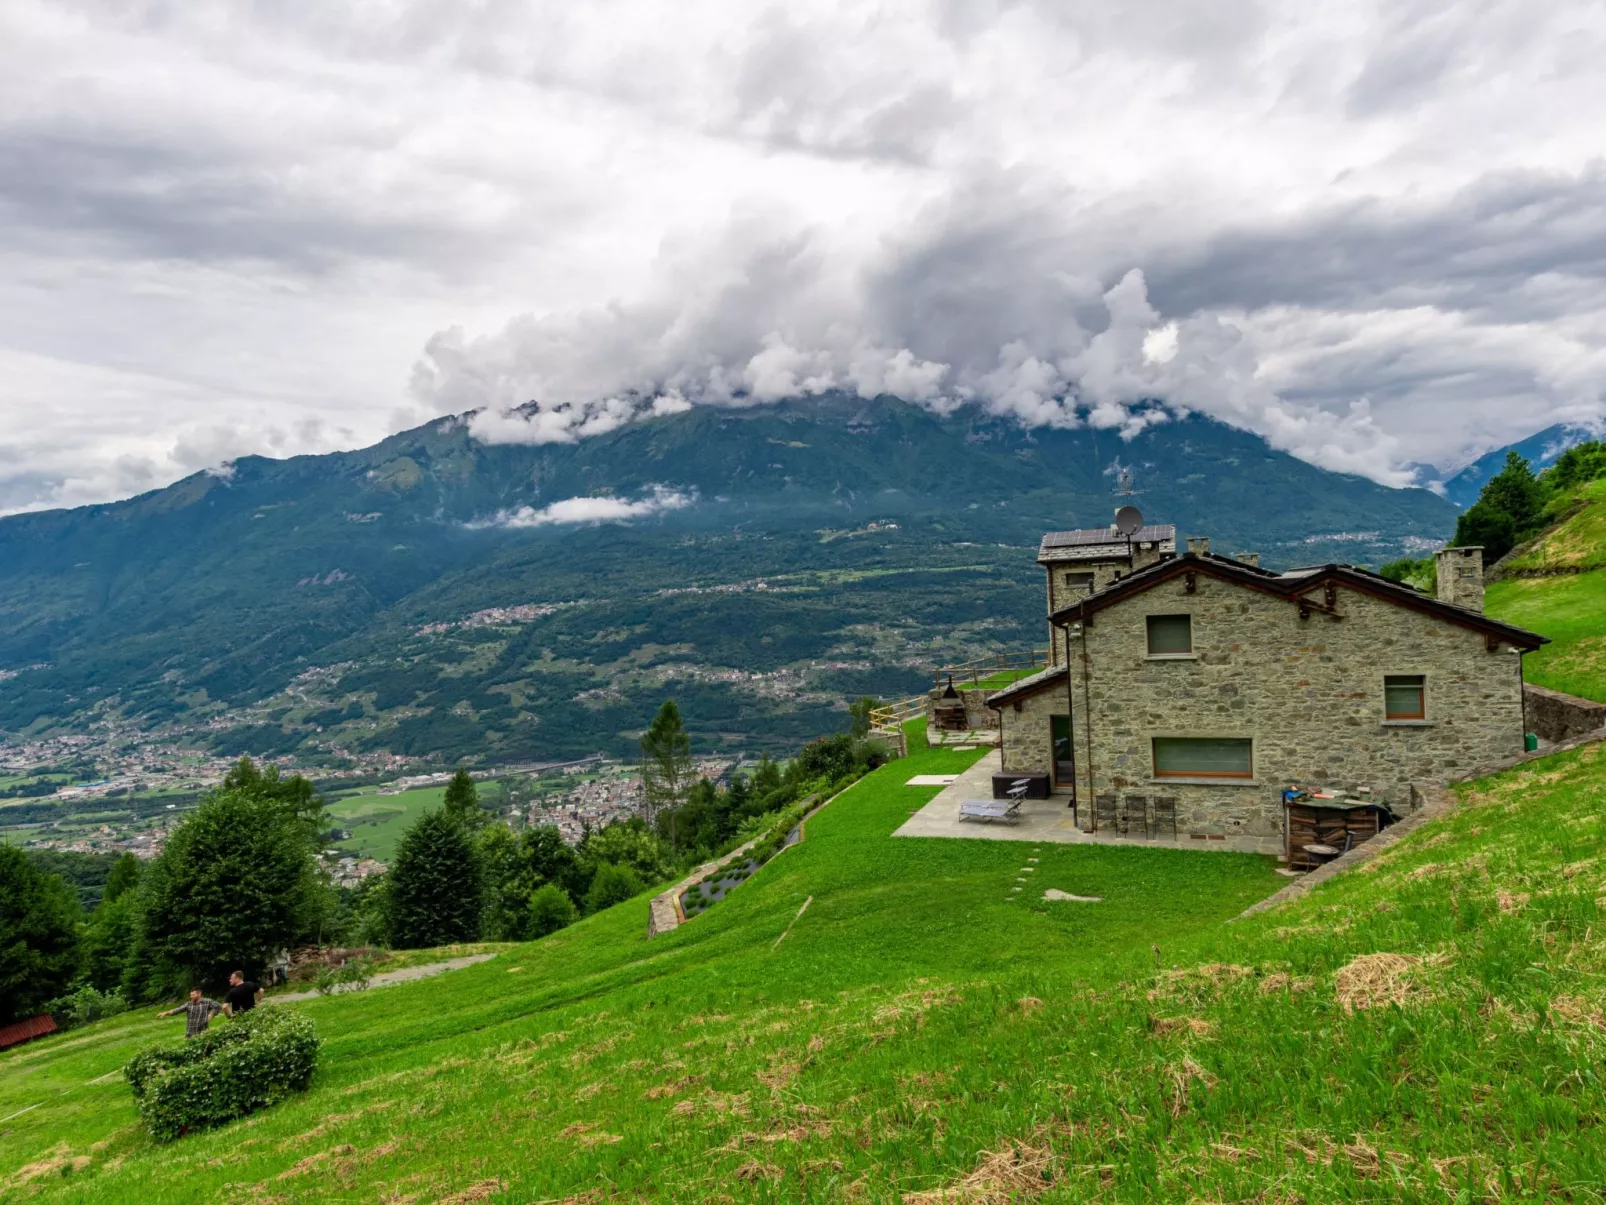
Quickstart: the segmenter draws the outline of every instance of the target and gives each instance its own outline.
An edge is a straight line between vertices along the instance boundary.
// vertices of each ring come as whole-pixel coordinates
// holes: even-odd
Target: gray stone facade
[[[1088,603],[1085,624],[1068,624],[1066,671],[1029,693],[1017,690],[993,697],[1000,716],[1004,770],[1053,772],[1050,730],[1053,716],[1070,716],[1080,823],[1091,825],[1095,795],[1175,797],[1179,832],[1199,835],[1276,837],[1282,826],[1281,790],[1289,786],[1362,788],[1403,814],[1413,806],[1412,784],[1451,781],[1522,753],[1524,717],[1521,659],[1513,642],[1537,643],[1537,636],[1475,618],[1459,623],[1450,608],[1393,596],[1394,587],[1346,569],[1339,577],[1260,574],[1233,564],[1231,572],[1210,572],[1223,559],[1193,554]],[[1153,741],[1165,737],[1248,739],[1253,758],[1250,778],[1157,775]],[[1192,653],[1149,655],[1147,617],[1188,615],[1192,634]],[[1424,717],[1390,720],[1385,716],[1385,676],[1421,676]]]
[[[1548,742],[1560,743],[1606,729],[1606,705],[1527,683],[1525,690],[1528,729]]]

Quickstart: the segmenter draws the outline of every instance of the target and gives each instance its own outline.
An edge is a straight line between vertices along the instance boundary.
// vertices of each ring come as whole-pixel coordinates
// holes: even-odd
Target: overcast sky
[[[535,422],[483,415],[474,430],[488,440],[576,439],[656,408],[753,402],[824,388],[896,393],[941,409],[970,400],[1034,423],[1134,426],[1126,405],[1148,395],[1221,416],[1317,463],[1403,484],[1416,461],[1449,466],[1557,420],[1598,421],[1606,410],[1606,8],[1600,3],[1207,3],[1202,0],[1040,3],[518,3],[498,0],[183,2],[8,0],[0,8],[0,512],[123,497],[245,453],[283,455],[361,445],[437,414],[542,400]]]

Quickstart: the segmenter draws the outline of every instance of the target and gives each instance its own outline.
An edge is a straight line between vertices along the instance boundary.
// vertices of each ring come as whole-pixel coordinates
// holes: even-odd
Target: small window
[[[1065,573],[1064,578],[1064,586],[1069,590],[1082,590],[1091,591],[1093,583],[1093,577],[1091,573],[1080,572],[1076,573]]]
[[[1392,675],[1385,677],[1385,718],[1389,720],[1419,720],[1425,718],[1425,683],[1423,675]]]
[[[1221,738],[1153,738],[1154,773],[1156,778],[1175,777],[1248,778],[1253,777],[1252,744],[1251,739]]]
[[[1147,616],[1147,644],[1149,656],[1187,654],[1193,651],[1191,635],[1191,617],[1186,615]]]

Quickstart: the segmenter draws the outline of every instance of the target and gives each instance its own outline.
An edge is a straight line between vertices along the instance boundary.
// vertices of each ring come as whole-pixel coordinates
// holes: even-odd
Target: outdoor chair
[[[963,800],[959,806],[959,820],[971,819],[991,821],[997,819],[1006,821],[1012,824],[1019,820],[1020,798],[1004,800],[993,799],[983,800]]]
[[[1095,818],[1095,828],[1114,830],[1118,829],[1118,810],[1117,797],[1113,794],[1096,794],[1094,800]]]
[[[1176,797],[1166,796],[1158,796],[1154,799],[1151,823],[1153,834],[1158,836],[1168,825],[1173,839],[1177,838]]]
[[[1124,799],[1124,807],[1121,814],[1122,831],[1130,832],[1135,831],[1141,832],[1146,839],[1149,835],[1148,802],[1146,795],[1126,795]]]
[[[1026,778],[1014,780],[1006,791],[1007,797],[1018,802],[1026,798],[1031,787],[1031,780]]]

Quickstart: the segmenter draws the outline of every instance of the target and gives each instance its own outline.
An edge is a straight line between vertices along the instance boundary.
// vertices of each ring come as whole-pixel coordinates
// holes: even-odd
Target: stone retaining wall
[[[1524,695],[1528,729],[1550,743],[1563,742],[1606,728],[1606,705],[1530,684],[1524,686]]]

